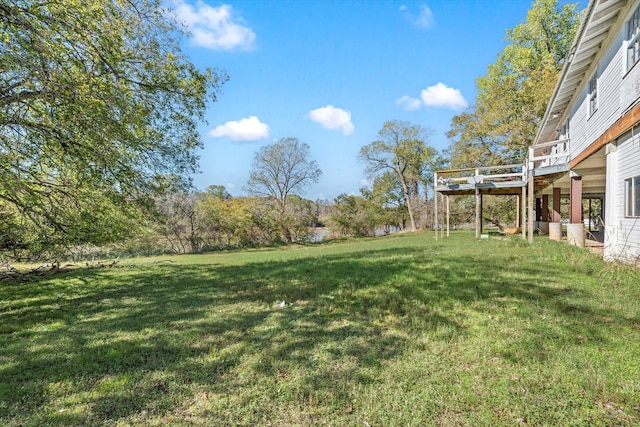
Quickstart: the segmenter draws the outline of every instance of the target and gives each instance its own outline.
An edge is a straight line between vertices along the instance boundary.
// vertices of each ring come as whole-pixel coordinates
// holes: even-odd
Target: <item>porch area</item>
[[[562,139],[530,147],[527,158],[522,164],[515,164],[458,169],[441,170],[434,173],[436,238],[450,234],[450,196],[475,195],[475,223],[476,237],[480,238],[483,233],[483,195],[509,195],[517,197],[517,232],[532,243],[535,231],[556,240],[566,239],[572,244],[600,249],[604,241],[605,156],[603,149],[574,167],[570,161],[570,139]]]

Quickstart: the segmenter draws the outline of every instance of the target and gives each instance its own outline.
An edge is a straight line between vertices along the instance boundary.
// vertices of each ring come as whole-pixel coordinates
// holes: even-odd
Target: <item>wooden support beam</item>
[[[475,193],[475,222],[476,234],[476,238],[480,238],[480,224],[481,220],[480,215],[480,194],[478,188],[476,184]]]
[[[548,194],[547,196],[546,194],[542,196],[542,204],[541,217],[541,221],[545,222],[549,222],[549,213],[548,198]]]
[[[443,238],[444,236],[444,227],[445,217],[446,216],[442,215],[442,222],[440,228],[440,237]],[[441,206],[443,213],[444,211],[444,199],[445,197],[443,193],[441,196]]]
[[[435,232],[435,238],[437,241],[438,237],[438,200],[437,202],[438,196],[438,192],[435,190],[437,186],[438,173],[436,171],[434,174],[434,198],[433,196],[434,204],[434,224],[433,224]]]
[[[448,194],[446,197],[446,236],[449,237],[450,233],[450,202]]]
[[[571,177],[570,190],[570,223],[575,224],[582,223],[582,177],[578,176]]]
[[[528,191],[529,195],[528,212],[528,242],[533,244],[534,220],[535,222],[534,209],[534,200],[535,196],[534,189],[534,177],[532,173],[528,180],[528,187],[529,187]]]
[[[526,192],[527,188],[523,184],[522,189],[522,194],[520,198],[521,206],[520,210],[521,232],[522,238],[525,239],[526,237]]]
[[[561,189],[559,188],[553,188],[553,221],[551,222],[557,223],[561,222],[561,215],[560,211],[561,201]]]

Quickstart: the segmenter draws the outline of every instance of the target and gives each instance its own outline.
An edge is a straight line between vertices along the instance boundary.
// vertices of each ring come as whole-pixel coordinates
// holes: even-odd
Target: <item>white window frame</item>
[[[627,23],[627,32],[625,41],[627,54],[627,62],[626,71],[629,71],[640,59],[640,6],[638,6]]]
[[[597,111],[598,107],[598,75],[597,70],[591,78],[588,83],[588,99],[589,117],[593,115]]]
[[[625,198],[624,211],[625,217],[640,217],[640,175],[631,178],[625,179],[624,183],[625,189],[624,188]]]

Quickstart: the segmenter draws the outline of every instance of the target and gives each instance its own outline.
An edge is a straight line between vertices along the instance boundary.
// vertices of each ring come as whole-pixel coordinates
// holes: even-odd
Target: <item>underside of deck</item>
[[[477,187],[479,194],[488,195],[518,195],[522,193],[522,188],[528,184],[520,178],[508,180],[483,182],[477,184],[467,183],[446,183],[436,187],[436,191],[441,194],[449,196],[454,195],[474,195]],[[539,192],[567,173],[568,169],[566,165],[559,167],[557,166],[545,168],[539,168],[534,171],[534,192]],[[440,171],[440,174],[447,171]]]

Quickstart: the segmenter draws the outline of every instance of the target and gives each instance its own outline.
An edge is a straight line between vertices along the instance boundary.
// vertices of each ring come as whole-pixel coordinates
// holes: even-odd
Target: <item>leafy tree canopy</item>
[[[437,151],[427,144],[432,131],[423,127],[406,122],[393,120],[386,122],[378,134],[378,139],[360,149],[359,157],[365,164],[367,176],[374,179],[388,173],[392,173],[397,178],[396,182],[403,196],[404,201],[409,213],[412,231],[416,229],[416,207],[420,184],[428,182],[431,171],[432,164]]]
[[[569,4],[559,7],[557,0],[536,0],[523,22],[507,32],[506,37],[508,44],[489,67],[487,74],[478,78],[476,82],[478,93],[475,105],[462,114],[454,117],[448,136],[451,140],[450,154],[452,167],[472,167],[481,164],[502,164],[522,161],[528,146],[532,143],[572,43],[581,16],[576,12],[577,4]]]
[[[158,187],[156,177],[163,174],[185,177],[197,168],[195,149],[201,145],[196,128],[197,121],[202,119],[208,99],[214,101],[220,86],[228,79],[224,72],[211,69],[200,71],[180,51],[179,42],[182,30],[159,0],[51,0],[44,2],[32,0],[0,0],[0,199],[8,208],[37,228],[48,228],[51,233],[72,236],[71,230],[101,218],[100,207],[108,201],[116,207],[140,200]],[[116,237],[95,235],[97,240]],[[82,237],[91,241],[93,233]]]
[[[308,145],[300,142],[297,138],[289,137],[281,139],[270,145],[261,148],[255,155],[247,186],[249,193],[255,196],[271,198],[277,202],[282,212],[285,210],[287,198],[290,194],[299,194],[309,185],[318,181],[322,173],[315,160],[309,160],[310,150]]]

